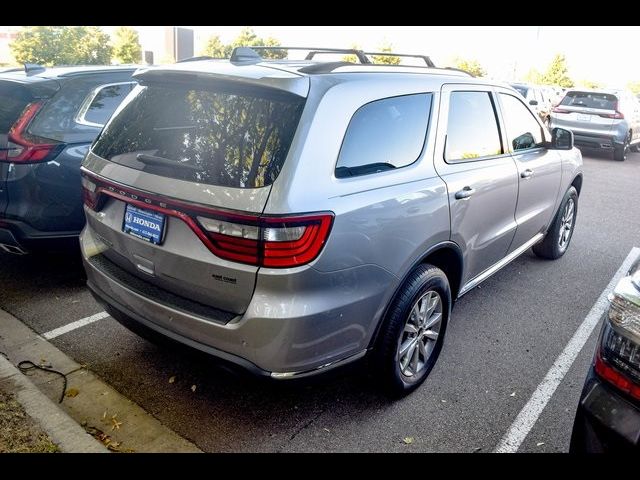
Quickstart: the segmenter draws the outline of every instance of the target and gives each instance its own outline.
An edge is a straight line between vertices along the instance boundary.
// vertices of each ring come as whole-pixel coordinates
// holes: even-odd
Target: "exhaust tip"
[[[26,255],[28,252],[22,248],[18,246],[0,243],[0,249],[5,252],[10,254],[19,255]]]

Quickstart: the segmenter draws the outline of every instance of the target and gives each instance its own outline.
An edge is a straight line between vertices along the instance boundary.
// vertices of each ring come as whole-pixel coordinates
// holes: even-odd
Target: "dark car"
[[[29,66],[22,70],[0,73],[0,250],[20,254],[42,248],[57,248],[77,244],[77,237],[84,224],[80,172],[80,164],[89,147],[115,109],[137,83],[131,77],[137,66],[83,66],[56,68]]]
[[[610,306],[604,320],[594,358],[585,383],[575,418],[570,448],[570,452],[601,452],[640,451],[640,258],[631,268],[628,275],[619,282],[610,298]]]

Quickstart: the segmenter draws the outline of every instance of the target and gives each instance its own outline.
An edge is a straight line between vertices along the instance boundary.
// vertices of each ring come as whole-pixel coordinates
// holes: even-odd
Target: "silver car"
[[[615,160],[622,161],[626,159],[629,150],[638,151],[640,144],[640,104],[637,98],[629,92],[620,91],[570,90],[558,105],[552,109],[550,124],[550,128],[559,127],[571,130],[574,134],[576,144],[587,147],[611,150]]]
[[[582,159],[568,130],[557,129],[551,135],[513,89],[446,69],[305,61],[267,61],[247,53],[239,60],[199,61],[146,69],[135,74],[140,85],[124,100],[86,156],[82,169],[87,224],[80,239],[89,288],[114,318],[141,334],[167,337],[262,375],[281,380],[314,375],[369,355],[377,376],[390,391],[403,395],[417,387],[429,374],[441,350],[453,302],[531,247],[542,258],[562,257],[571,241],[582,182]]]

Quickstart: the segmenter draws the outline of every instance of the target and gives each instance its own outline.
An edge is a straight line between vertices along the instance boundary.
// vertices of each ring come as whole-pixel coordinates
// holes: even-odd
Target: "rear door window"
[[[616,110],[618,101],[617,97],[615,95],[604,93],[588,92],[572,91],[567,93],[560,104],[566,106],[581,107],[608,110]]]
[[[498,155],[503,153],[499,130],[493,100],[489,92],[475,91],[455,91],[450,93],[449,104],[449,110],[445,151],[445,160],[450,163],[470,160]]]
[[[126,100],[122,109],[107,124],[93,147],[93,153],[110,161],[153,174],[212,185],[245,188],[255,188],[270,185],[278,175],[286,158],[304,106],[304,99],[295,95],[273,89],[262,88],[220,87],[212,89],[197,89],[190,86],[162,84],[140,87]]]
[[[517,98],[511,95],[499,93],[506,131],[509,142],[513,151],[524,150],[534,148],[541,146],[544,138],[542,129],[528,108]]]
[[[366,104],[355,112],[347,129],[335,170],[335,177],[340,178],[368,174],[403,167],[413,163],[417,160],[423,148],[430,115],[432,94],[414,94],[383,99]]]

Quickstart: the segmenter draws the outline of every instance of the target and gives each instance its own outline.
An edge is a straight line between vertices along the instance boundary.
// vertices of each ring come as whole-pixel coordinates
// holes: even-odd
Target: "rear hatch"
[[[88,215],[88,222],[109,248],[100,254],[101,262],[107,261],[135,277],[193,302],[235,313],[244,313],[252,297],[258,269],[251,246],[256,243],[259,230],[251,224],[264,209],[274,181],[284,164],[304,106],[306,91],[296,81],[307,82],[306,78],[265,68],[247,66],[230,68],[232,75],[208,75],[153,71],[139,77],[141,84],[114,115],[94,144],[83,164],[85,203],[101,213]],[[233,79],[234,68],[256,73],[257,79]],[[216,235],[232,241],[218,241]]]
[[[52,95],[59,87],[56,81],[37,78],[29,78],[23,73],[9,73],[0,76],[0,215],[5,213],[7,202],[7,178],[10,166],[10,152],[17,151],[9,148],[9,132],[18,122],[23,117],[29,106],[45,100]]]
[[[618,99],[614,94],[584,91],[570,91],[553,110],[554,126],[566,128],[578,134],[595,135],[606,135],[610,133],[613,127],[624,118],[618,110]]]

